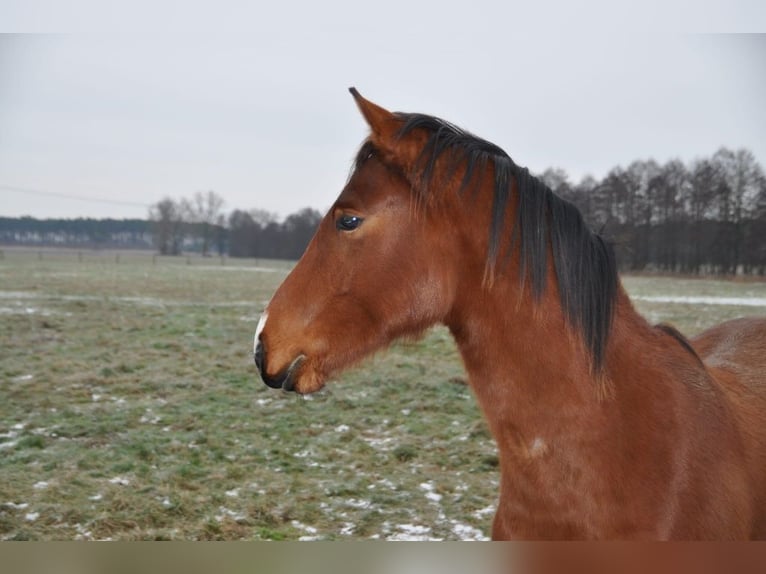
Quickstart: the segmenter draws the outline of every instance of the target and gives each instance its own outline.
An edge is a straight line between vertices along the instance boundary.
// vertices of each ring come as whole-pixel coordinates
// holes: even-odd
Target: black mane
[[[414,173],[409,175],[421,202],[427,197],[434,179],[436,162],[442,155],[448,159],[450,180],[460,167],[466,166],[459,190],[460,194],[472,186],[478,186],[489,162],[494,165],[494,185],[491,224],[489,235],[488,264],[491,270],[496,267],[501,244],[501,236],[514,182],[518,195],[516,215],[507,244],[507,257],[520,242],[520,277],[522,282],[529,280],[534,298],[538,300],[544,291],[546,283],[548,244],[550,240],[562,308],[569,323],[581,333],[591,353],[594,372],[599,373],[603,368],[605,348],[611,325],[618,284],[617,269],[612,247],[600,236],[589,229],[578,209],[571,203],[555,195],[549,187],[518,165],[499,147],[438,118],[429,115],[400,113],[396,116],[404,122],[398,134],[400,138],[417,129],[426,131],[428,139],[416,163]],[[374,148],[368,141],[357,155],[357,166],[369,156]]]

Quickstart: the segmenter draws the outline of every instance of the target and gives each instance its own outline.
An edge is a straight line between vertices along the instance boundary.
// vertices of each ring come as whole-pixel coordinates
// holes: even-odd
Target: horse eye
[[[341,231],[351,231],[356,229],[363,221],[363,219],[359,217],[350,215],[341,215],[336,221],[336,228]]]

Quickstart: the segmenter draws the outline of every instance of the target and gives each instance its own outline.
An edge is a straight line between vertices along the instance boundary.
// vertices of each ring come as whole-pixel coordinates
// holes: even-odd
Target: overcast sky
[[[206,9],[193,9],[184,3],[135,4],[126,11],[110,11],[101,3],[8,0],[0,8],[0,24],[6,30],[67,33],[0,36],[0,215],[47,217],[146,217],[148,206],[165,196],[177,198],[212,189],[226,200],[225,210],[259,208],[285,215],[307,206],[325,210],[339,193],[366,128],[346,88],[354,85],[368,98],[392,110],[425,112],[443,117],[503,147],[519,163],[538,173],[547,167],[562,167],[575,182],[587,173],[601,178],[610,168],[640,159],[688,161],[713,154],[720,146],[749,148],[766,168],[766,35],[705,35],[705,31],[766,30],[766,3],[728,0],[666,2],[646,0],[620,12],[610,2],[572,2],[564,10],[547,1],[519,10],[511,2],[474,0],[428,8],[413,2],[278,2],[246,8],[223,0]]]

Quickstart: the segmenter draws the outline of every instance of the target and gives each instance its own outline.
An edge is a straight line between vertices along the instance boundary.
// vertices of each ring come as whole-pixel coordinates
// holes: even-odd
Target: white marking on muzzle
[[[265,326],[268,315],[268,311],[264,311],[259,320],[255,333],[254,337],[254,341],[253,352],[255,353],[258,343],[259,337]]]

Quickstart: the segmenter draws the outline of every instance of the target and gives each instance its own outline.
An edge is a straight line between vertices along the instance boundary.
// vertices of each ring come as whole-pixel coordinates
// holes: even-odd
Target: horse
[[[669,325],[651,326],[634,308],[619,279],[611,244],[588,227],[578,209],[519,166],[499,147],[441,119],[425,114],[390,112],[349,89],[370,131],[355,159],[346,185],[323,219],[300,260],[275,292],[260,318],[254,338],[254,361],[267,386],[303,394],[319,391],[328,377],[402,337],[416,337],[434,324],[445,324],[456,341],[471,387],[499,450],[500,497],[491,530],[493,539],[580,539],[717,540],[766,539],[766,318],[739,319],[719,325],[690,340]]]

